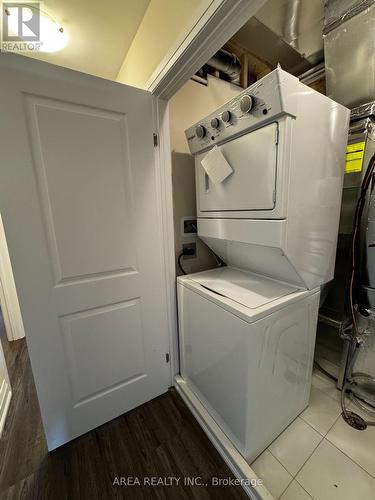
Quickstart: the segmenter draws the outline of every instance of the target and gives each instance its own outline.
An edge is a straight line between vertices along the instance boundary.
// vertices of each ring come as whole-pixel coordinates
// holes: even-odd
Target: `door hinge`
[[[165,354],[166,363],[169,363],[170,359],[170,354],[168,353]]]
[[[154,133],[153,136],[154,147],[157,147],[158,145],[158,134]]]

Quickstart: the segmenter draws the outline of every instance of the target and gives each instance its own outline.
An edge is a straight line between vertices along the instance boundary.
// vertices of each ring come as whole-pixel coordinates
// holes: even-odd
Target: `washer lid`
[[[224,267],[194,274],[189,276],[189,279],[198,283],[203,287],[213,292],[230,299],[248,308],[253,309],[263,306],[289,294],[299,291],[299,289],[268,278],[229,267]]]

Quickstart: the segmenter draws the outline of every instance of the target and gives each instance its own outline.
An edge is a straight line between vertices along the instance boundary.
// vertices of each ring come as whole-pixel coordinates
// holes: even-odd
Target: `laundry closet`
[[[265,68],[257,76],[242,67],[235,76],[240,57],[228,52],[231,42],[170,100],[171,147],[178,309],[180,372],[176,378],[176,388],[209,433],[223,436],[218,441],[227,452],[233,444],[238,454],[261,476],[256,460],[309,405],[319,309],[325,284],[333,279],[349,118],[349,110],[326,97],[319,74],[310,80],[308,74],[299,79],[278,66]]]
[[[323,500],[372,499],[375,486],[375,379],[372,375],[375,322],[374,194],[375,94],[371,48],[375,32],[375,1],[251,0],[118,1],[108,13],[106,29],[101,11],[88,15],[75,6],[61,3],[61,25],[35,5],[33,14],[49,18],[61,47],[55,55],[0,53],[1,126],[0,211],[6,245],[13,288],[0,287],[0,301],[9,338],[27,338],[16,345],[13,357],[31,363],[30,379],[13,381],[15,366],[4,349],[13,396],[0,351],[0,435],[6,412],[24,422],[20,397],[33,404],[28,387],[35,385],[36,426],[13,425],[12,439],[0,442],[0,456],[17,456],[18,445],[35,440],[40,470],[56,458],[47,452],[62,448],[62,474],[69,484],[65,463],[87,466],[77,498],[89,496],[82,488],[110,480],[112,473],[133,474],[134,463],[142,480],[167,473],[177,484],[176,496],[206,498],[247,496],[259,500]],[[16,4],[3,11],[3,20],[18,30],[23,11]],[[25,481],[36,491],[56,473],[32,480],[25,471]],[[93,45],[93,26],[103,27],[101,46]],[[33,449],[28,446],[23,462],[34,465]],[[97,447],[88,460],[85,444],[92,439]],[[4,276],[4,252],[0,253],[0,279]],[[80,24],[79,34],[69,22],[69,16]],[[347,64],[351,53],[361,69]],[[46,438],[43,451],[38,440],[44,429]],[[144,435],[151,446],[144,450]],[[71,449],[75,459],[65,460]],[[19,308],[21,321],[13,320]],[[18,305],[7,310],[5,302]]]

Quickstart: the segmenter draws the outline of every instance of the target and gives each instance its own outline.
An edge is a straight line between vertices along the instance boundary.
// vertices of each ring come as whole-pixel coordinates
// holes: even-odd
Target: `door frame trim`
[[[4,228],[0,213],[0,306],[2,310],[6,333],[8,340],[11,341],[17,340],[25,337],[25,332],[15,283]]]
[[[9,382],[6,378],[4,378],[0,387],[0,439],[4,429],[12,396],[12,393]]]
[[[258,477],[251,467],[229,439],[192,390],[181,376],[176,376],[174,382],[174,387],[216,449],[233,474],[239,481],[241,486],[250,499],[255,500],[274,500],[274,498],[267,489],[262,478]],[[258,486],[252,486],[251,483],[255,484],[259,481]]]
[[[172,170],[168,100],[175,94],[208,59],[222,47],[265,2],[267,0],[213,0],[209,7],[193,27],[183,40],[179,40],[174,48],[161,62],[145,86],[154,96],[154,130],[159,136],[159,144],[155,158],[158,180],[159,197],[161,206],[163,248],[161,249],[165,266],[164,273],[165,297],[166,301],[170,354],[170,370],[171,374],[170,385],[173,385],[174,377],[179,371],[179,364],[176,281],[173,208],[172,183]]]
[[[164,294],[167,316],[169,343],[170,365],[170,386],[173,385],[174,376],[179,372],[179,359],[177,315],[176,277],[175,260],[174,233],[173,206],[172,183],[172,170],[170,136],[169,109],[169,104],[167,100],[155,97],[153,100],[154,118],[154,128],[158,131],[159,141],[158,147],[155,150],[155,165],[157,177],[159,200],[159,206],[161,219],[162,243],[161,252],[164,265]]]
[[[188,33],[179,40],[157,67],[145,85],[145,89],[150,91],[159,98],[170,99],[184,83],[214,55],[243,25],[267,0],[213,0],[207,9],[192,27]]]
[[[0,341],[0,436],[1,438],[9,408],[12,395],[10,380],[3,348]],[[1,382],[1,372],[3,375],[3,379]],[[0,285],[1,288],[1,282]]]

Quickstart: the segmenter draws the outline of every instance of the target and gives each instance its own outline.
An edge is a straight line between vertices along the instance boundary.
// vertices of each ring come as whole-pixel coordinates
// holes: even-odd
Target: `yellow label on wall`
[[[360,142],[348,145],[347,144],[346,155],[345,173],[353,173],[362,171],[363,161],[365,146],[365,141]]]

